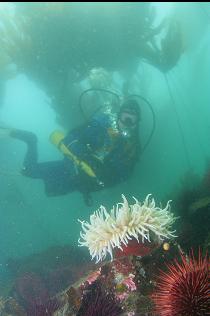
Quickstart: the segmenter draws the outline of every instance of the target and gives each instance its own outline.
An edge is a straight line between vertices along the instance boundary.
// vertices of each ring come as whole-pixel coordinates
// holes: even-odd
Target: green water
[[[0,181],[0,209],[1,213],[0,228],[0,272],[2,280],[8,273],[7,263],[10,258],[21,258],[44,251],[51,247],[67,245],[77,246],[81,226],[77,219],[88,220],[90,215],[102,204],[109,209],[121,200],[122,193],[130,199],[134,196],[143,201],[148,193],[152,193],[157,203],[165,203],[166,199],[176,199],[177,192],[181,191],[183,178],[190,172],[196,175],[201,182],[206,172],[210,155],[210,106],[210,71],[210,8],[208,3],[181,3],[152,4],[158,15],[150,25],[144,21],[145,16],[151,14],[149,4],[139,3],[85,4],[67,3],[56,8],[51,3],[33,4],[15,3],[9,16],[8,9],[0,7],[1,12],[7,12],[0,19],[3,25],[9,29],[5,36],[6,40],[13,41],[14,48],[6,47],[0,54],[0,119],[1,125],[32,131],[37,134],[39,157],[40,162],[62,159],[62,154],[49,143],[49,133],[58,128],[65,132],[85,121],[78,103],[80,94],[91,85],[87,82],[90,69],[103,67],[113,78],[100,83],[100,87],[116,91],[119,95],[128,94],[139,94],[148,100],[154,110],[156,127],[153,137],[138,163],[132,176],[125,182],[110,188],[92,194],[94,204],[90,207],[85,205],[82,195],[78,192],[56,197],[46,197],[42,180],[27,178],[19,174],[26,150],[25,143],[9,138],[0,138],[1,162]],[[141,42],[143,29],[157,26],[165,16],[172,20],[176,17],[182,43],[182,49],[178,59],[168,71],[164,71],[149,60],[149,54]],[[141,143],[145,143],[152,128],[151,112],[144,107],[140,127]],[[155,35],[155,40],[159,46],[165,32]],[[205,194],[201,194],[197,197],[210,196],[210,188],[205,187]],[[169,49],[172,53],[180,43],[176,42]],[[176,200],[171,209],[176,213],[181,213],[175,208]],[[209,219],[205,222],[200,219],[201,225],[209,225]],[[189,189],[193,184],[189,175],[188,180]]]

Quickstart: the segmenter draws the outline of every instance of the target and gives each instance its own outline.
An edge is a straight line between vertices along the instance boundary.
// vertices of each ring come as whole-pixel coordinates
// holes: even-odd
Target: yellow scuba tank
[[[96,178],[96,174],[95,173],[92,169],[87,163],[83,161],[78,159],[76,155],[73,154],[63,142],[64,138],[65,138],[64,134],[60,131],[55,131],[53,132],[52,132],[49,138],[52,144],[56,145],[61,152],[70,159],[88,175],[88,176]]]

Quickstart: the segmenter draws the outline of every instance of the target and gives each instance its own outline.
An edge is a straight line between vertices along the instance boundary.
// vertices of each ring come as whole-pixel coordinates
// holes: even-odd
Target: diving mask
[[[132,113],[126,112],[122,112],[119,117],[118,126],[121,133],[124,137],[129,137],[133,135],[133,131],[134,131],[136,127],[138,122],[138,118]]]
[[[136,116],[136,115],[133,114],[129,112],[122,112],[120,115],[119,119],[124,126],[128,128],[128,127],[131,128],[136,126],[138,120]]]

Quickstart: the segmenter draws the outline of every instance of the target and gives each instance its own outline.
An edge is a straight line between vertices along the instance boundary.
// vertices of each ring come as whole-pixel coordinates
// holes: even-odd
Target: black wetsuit
[[[23,165],[22,173],[26,176],[37,179],[44,179],[46,194],[50,196],[62,195],[77,190],[85,194],[94,191],[102,189],[103,186],[108,187],[116,184],[128,178],[132,171],[139,157],[139,140],[137,136],[127,140],[123,136],[112,131],[111,121],[109,115],[102,114],[95,117],[85,125],[75,129],[68,134],[64,140],[64,144],[80,159],[88,163],[96,173],[98,178],[103,184],[102,185],[94,179],[89,176],[74,164],[72,160],[66,157],[62,160],[56,161],[38,162],[37,144],[37,138],[33,133],[18,130],[14,130],[11,135],[15,138],[22,140],[27,143],[27,150]]]

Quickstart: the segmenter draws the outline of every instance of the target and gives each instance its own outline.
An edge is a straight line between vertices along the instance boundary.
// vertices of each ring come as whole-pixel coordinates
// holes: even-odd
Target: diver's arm
[[[131,157],[128,156],[120,150],[116,151],[114,156],[110,157],[105,161],[103,173],[102,177],[102,181],[104,181],[105,185],[108,186],[114,185],[121,182],[125,181],[131,177],[133,173],[135,166],[139,160],[140,154],[139,150],[141,149],[137,145],[134,155]]]
[[[95,148],[97,148],[103,140],[106,132],[106,130],[102,120],[97,117],[89,121],[88,123],[73,130],[66,136],[63,142],[68,148],[70,150],[81,159],[85,159],[85,157],[93,152]]]

